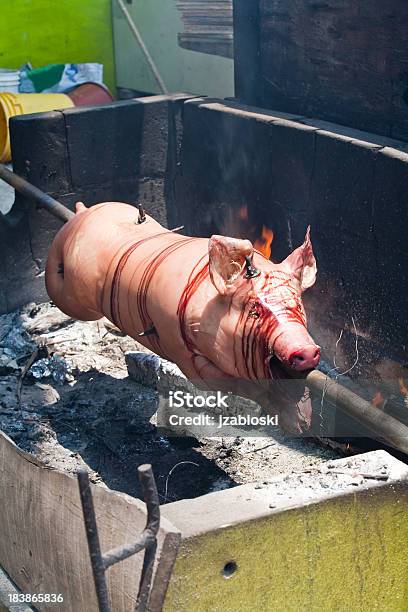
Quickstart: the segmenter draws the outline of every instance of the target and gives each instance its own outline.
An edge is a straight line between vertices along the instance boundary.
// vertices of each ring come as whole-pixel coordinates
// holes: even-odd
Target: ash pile
[[[151,369],[143,371],[141,355],[150,353],[145,348],[118,330],[106,319],[93,322],[82,322],[71,319],[50,303],[28,305],[22,309],[0,317],[0,429],[24,450],[31,453],[50,468],[73,473],[80,467],[87,467],[92,482],[136,496],[141,496],[135,470],[142,463],[152,463],[161,503],[194,497],[247,482],[266,482],[280,474],[315,469],[324,462],[339,456],[334,450],[324,448],[310,440],[287,438],[277,428],[269,438],[230,436],[226,437],[166,436],[156,427],[159,393]],[[174,369],[155,357],[155,369],[160,368],[162,384],[171,386]]]

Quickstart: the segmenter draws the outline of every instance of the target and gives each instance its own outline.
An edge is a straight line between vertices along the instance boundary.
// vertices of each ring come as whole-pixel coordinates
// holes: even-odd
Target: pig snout
[[[320,349],[317,345],[311,344],[305,346],[302,348],[293,352],[289,357],[288,361],[288,365],[293,369],[297,371],[302,371],[311,369],[315,368],[318,364],[320,360]]]
[[[290,333],[284,333],[279,336],[275,342],[274,347],[274,356],[285,366],[295,371],[306,371],[315,368],[318,364],[320,360],[320,347],[315,344],[308,334],[306,330],[302,334],[303,338],[296,338]]]

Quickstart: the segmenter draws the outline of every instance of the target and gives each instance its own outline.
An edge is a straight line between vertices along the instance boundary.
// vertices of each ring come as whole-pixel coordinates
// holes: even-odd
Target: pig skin
[[[51,246],[46,267],[46,285],[49,296],[58,307],[69,316],[82,320],[95,320],[105,316],[127,334],[159,355],[176,363],[188,378],[202,386],[226,386],[238,382],[235,392],[255,398],[267,413],[278,414],[280,425],[286,432],[299,433],[310,428],[311,406],[302,383],[286,385],[289,372],[307,369],[300,362],[306,354],[305,366],[318,364],[319,350],[307,332],[301,293],[313,284],[316,276],[316,266],[308,230],[304,243],[282,263],[275,264],[253,249],[249,241],[213,235],[210,240],[179,235],[164,228],[152,218],[146,215],[146,221],[139,224],[137,208],[114,201],[87,208],[78,202],[76,216],[59,231]],[[257,277],[247,278],[248,261],[261,273]],[[139,336],[149,330],[149,335]]]

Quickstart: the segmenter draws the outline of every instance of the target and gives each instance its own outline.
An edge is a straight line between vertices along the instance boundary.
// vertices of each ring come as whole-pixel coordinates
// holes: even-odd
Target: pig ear
[[[310,237],[310,226],[308,226],[305,239],[303,244],[292,252],[283,263],[290,273],[293,274],[300,284],[301,292],[314,285],[316,278],[317,268]]]
[[[78,201],[75,205],[75,210],[76,214],[79,214],[87,210],[87,209],[83,202]]]
[[[227,295],[231,293],[240,285],[243,280],[242,273],[246,263],[245,257],[252,258],[253,252],[253,247],[250,241],[246,240],[230,238],[223,236],[213,235],[209,241],[209,270],[211,279],[218,292],[222,295]]]

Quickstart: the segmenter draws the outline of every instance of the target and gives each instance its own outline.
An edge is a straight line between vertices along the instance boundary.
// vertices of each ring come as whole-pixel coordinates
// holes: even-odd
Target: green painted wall
[[[9,68],[16,68],[29,61],[35,67],[53,63],[69,63],[98,62],[104,64],[106,84],[112,88],[115,84],[112,33],[111,0],[1,0],[0,5],[1,10],[0,23],[0,67]]]
[[[152,56],[169,91],[175,92],[180,91],[217,97],[234,96],[234,63],[232,59],[200,53],[178,47],[177,33],[184,31],[180,14],[176,6],[176,0],[132,0],[131,4],[126,5],[149,51]],[[117,86],[153,93],[160,93],[159,88],[129,26],[119,8],[116,0],[112,0],[113,7]]]

